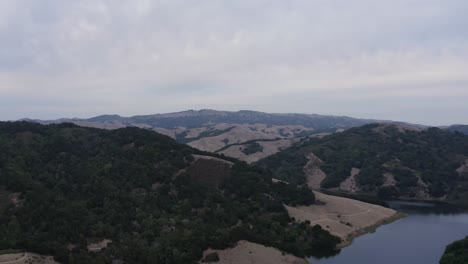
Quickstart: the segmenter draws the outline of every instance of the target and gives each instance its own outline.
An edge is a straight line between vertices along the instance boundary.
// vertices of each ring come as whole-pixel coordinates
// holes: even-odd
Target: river
[[[468,213],[452,206],[447,205],[422,202],[388,201],[390,207],[401,212],[408,214],[408,216],[392,223],[379,227],[374,233],[366,234],[354,239],[353,243],[349,246],[341,250],[338,255],[328,258],[317,259],[311,258],[312,264],[438,264],[447,244],[463,238],[468,235]]]

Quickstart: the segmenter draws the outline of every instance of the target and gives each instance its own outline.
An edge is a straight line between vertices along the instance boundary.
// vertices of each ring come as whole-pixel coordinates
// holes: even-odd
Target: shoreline
[[[342,249],[352,244],[353,240],[358,237],[366,234],[375,232],[375,231],[378,227],[392,223],[407,216],[407,214],[400,212],[396,212],[395,214],[387,218],[381,220],[369,226],[355,231],[348,235],[342,242],[337,245],[337,249]]]

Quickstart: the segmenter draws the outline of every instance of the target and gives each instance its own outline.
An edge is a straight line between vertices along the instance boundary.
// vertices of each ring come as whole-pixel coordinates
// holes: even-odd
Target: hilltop
[[[250,163],[266,157],[292,145],[302,139],[308,137],[321,137],[328,134],[371,123],[388,121],[361,119],[343,116],[336,116],[309,114],[275,114],[244,110],[235,112],[210,110],[189,110],[180,112],[164,114],[142,115],[127,117],[116,115],[103,115],[87,119],[62,119],[46,121],[33,120],[43,124],[49,124],[69,122],[81,126],[109,129],[116,129],[131,126],[153,130],[176,139],[180,143],[184,143],[200,150],[214,152],[239,159]]]

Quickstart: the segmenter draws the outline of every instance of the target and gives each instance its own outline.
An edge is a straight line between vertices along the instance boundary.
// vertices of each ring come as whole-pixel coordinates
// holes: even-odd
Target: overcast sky
[[[356,117],[400,120],[425,124],[439,125],[468,122],[468,1],[464,0],[270,0],[184,0],[141,1],[117,0],[0,0],[0,119],[82,117],[104,114],[137,115],[207,108],[221,110],[249,109],[270,112],[291,112],[345,115]]]

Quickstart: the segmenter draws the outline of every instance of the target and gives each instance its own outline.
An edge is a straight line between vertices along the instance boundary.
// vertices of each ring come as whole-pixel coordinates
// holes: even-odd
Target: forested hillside
[[[465,238],[465,239],[454,242],[446,247],[446,249],[440,261],[440,264],[463,264],[468,263],[468,237]]]
[[[433,198],[444,198],[464,201],[468,199],[468,171],[465,163],[468,157],[468,137],[458,132],[451,132],[435,128],[419,131],[394,125],[383,125],[371,124],[330,135],[322,139],[315,139],[307,140],[263,160],[258,164],[270,168],[283,180],[298,183],[304,183],[307,178],[304,171],[304,166],[310,161],[305,157],[313,152],[321,161],[320,169],[327,175],[319,184],[323,188],[341,191],[347,187],[346,191],[375,194],[384,197]],[[356,189],[352,189],[348,186],[354,184]],[[356,175],[351,174],[356,171]]]
[[[266,170],[254,167],[236,161],[198,162],[201,156],[207,154],[176,142],[170,138],[148,130],[133,128],[110,130],[77,127],[71,124],[51,125],[47,126],[25,122],[2,122],[0,129],[0,249],[21,249],[43,254],[52,254],[60,263],[110,263],[114,260],[123,260],[127,263],[195,263],[201,258],[203,250],[209,247],[222,249],[240,240],[245,240],[275,247],[298,256],[331,254],[339,240],[320,228],[294,222],[289,216],[283,205],[307,205],[314,202],[314,194],[308,188],[272,182],[272,175]],[[112,240],[108,247],[99,252],[88,252],[87,245],[104,239]]]

